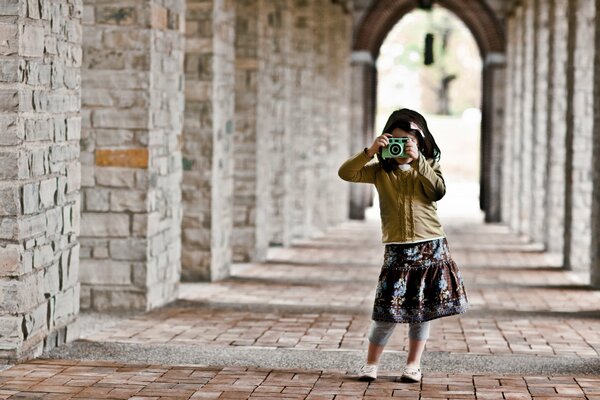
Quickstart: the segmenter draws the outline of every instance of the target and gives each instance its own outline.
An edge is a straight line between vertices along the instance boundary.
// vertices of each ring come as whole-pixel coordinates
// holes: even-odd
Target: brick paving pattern
[[[348,223],[317,239],[304,241],[291,248],[272,248],[267,263],[234,265],[232,277],[221,282],[182,284],[180,301],[164,308],[126,318],[102,329],[84,332],[84,343],[112,343],[127,346],[140,345],[149,348],[160,345],[189,346],[205,349],[251,349],[266,351],[292,349],[314,355],[345,351],[362,360],[367,344],[366,336],[382,250],[378,237],[378,225],[370,223]],[[299,364],[293,369],[206,365],[143,365],[114,361],[66,359],[38,359],[0,372],[0,399],[272,399],[353,399],[357,398],[460,399],[600,399],[600,375],[571,373],[547,374],[532,370],[528,373],[440,372],[425,365],[422,384],[400,383],[398,370],[382,370],[378,380],[370,384],[357,381],[353,370],[305,368]],[[452,354],[458,362],[465,354],[495,357],[527,355],[551,361],[580,360],[590,365],[597,363],[600,347],[599,291],[588,289],[574,273],[557,268],[556,256],[542,252],[497,225],[456,225],[448,228],[451,250],[461,269],[471,306],[467,314],[434,320],[425,353]],[[399,324],[386,350],[391,353],[404,354],[407,350],[407,324]]]

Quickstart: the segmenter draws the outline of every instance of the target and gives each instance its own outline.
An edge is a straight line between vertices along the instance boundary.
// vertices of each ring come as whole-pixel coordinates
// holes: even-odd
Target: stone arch
[[[502,121],[504,73],[505,33],[501,19],[485,0],[436,0],[437,4],[453,12],[469,29],[478,45],[483,62],[482,81],[482,125],[480,185],[481,183],[480,204],[486,215],[486,222],[500,221],[500,202],[501,170],[500,166],[501,142],[493,133],[501,131]],[[379,0],[372,3],[355,26],[353,42],[355,77],[361,78],[362,89],[354,92],[367,98],[352,100],[355,110],[362,108],[362,118],[355,118],[360,122],[354,125],[355,133],[365,136],[371,135],[374,120],[376,73],[375,61],[379,54],[379,50],[385,38],[397,22],[405,15],[419,6],[417,0]],[[365,202],[364,195],[362,199],[352,199],[351,208],[356,209]],[[352,217],[360,217],[360,213],[355,213]],[[363,137],[362,141],[367,141],[368,137]]]

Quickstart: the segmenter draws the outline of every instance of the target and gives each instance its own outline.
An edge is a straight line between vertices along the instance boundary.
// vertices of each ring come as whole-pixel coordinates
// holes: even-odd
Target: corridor
[[[407,353],[407,325],[399,325],[383,356],[379,379],[371,384],[355,380],[355,374],[364,359],[373,296],[382,255],[378,221],[346,222],[316,239],[297,241],[292,247],[271,247],[265,263],[234,264],[231,277],[220,282],[183,284],[177,302],[145,313],[100,314],[88,311],[80,315],[81,339],[44,354],[42,358],[11,367],[0,373],[0,399],[319,399],[392,398],[425,399],[600,399],[600,311],[600,290],[592,290],[584,283],[585,277],[559,268],[561,260],[512,234],[505,226],[455,219],[446,224],[450,248],[464,278],[471,309],[466,314],[434,320],[422,363],[424,375],[421,384],[401,383],[398,378]]]

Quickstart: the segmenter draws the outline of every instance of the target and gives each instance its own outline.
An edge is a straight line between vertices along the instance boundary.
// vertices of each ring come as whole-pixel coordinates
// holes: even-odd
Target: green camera
[[[382,149],[382,159],[397,158],[406,158],[408,157],[405,151],[405,143],[409,141],[410,139],[406,137],[399,138],[389,138],[389,144]]]

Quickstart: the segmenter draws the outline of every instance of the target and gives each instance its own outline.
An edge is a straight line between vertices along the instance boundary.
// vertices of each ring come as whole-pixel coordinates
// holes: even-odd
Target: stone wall
[[[236,39],[236,94],[235,187],[236,219],[234,225],[234,261],[263,259],[268,242],[287,245],[293,240],[313,235],[346,218],[348,210],[347,187],[330,171],[335,171],[347,155],[349,135],[349,49],[338,44],[349,41],[351,17],[342,7],[327,0],[304,1],[292,3],[281,1],[258,3],[238,0],[237,31],[242,34]]]
[[[126,4],[116,1],[85,0],[83,25],[82,154],[83,173],[81,258],[82,306],[98,310],[115,309],[149,309],[173,300],[176,296],[180,276],[181,166],[180,144],[183,118],[183,18],[185,5],[183,1],[155,0]]]
[[[523,133],[516,145],[504,154],[512,162],[505,166],[504,191],[508,196],[504,201],[505,210],[503,217],[512,227],[534,241],[545,243],[549,252],[563,252],[565,268],[588,271],[593,257],[591,250],[592,231],[593,161],[593,138],[595,127],[594,107],[597,102],[593,86],[594,76],[596,21],[595,3],[581,0],[530,0],[517,3],[511,11],[508,21],[508,61],[507,87],[509,91],[506,101],[508,111],[505,121],[508,131]]]
[[[592,214],[591,229],[592,233],[591,248],[591,271],[590,282],[596,288],[600,287],[600,128],[600,100],[600,68],[600,52],[596,51],[594,57],[594,76],[593,80],[594,100],[594,122],[595,126],[593,140],[593,169],[592,182],[593,186],[592,205]],[[594,43],[600,43],[600,25],[596,23],[595,28]],[[600,0],[596,0],[595,3],[596,10],[600,10]]]
[[[266,130],[258,122],[264,118],[268,118],[261,104],[268,101],[265,95],[267,83],[266,79],[268,64],[264,61],[265,41],[272,39],[265,35],[268,18],[262,17],[268,4],[264,1],[236,0],[236,11],[235,64],[236,67],[235,90],[234,178],[234,221],[232,245],[233,249],[233,261],[240,262],[265,259],[269,241],[268,220],[268,193],[269,172],[268,161],[269,157]]]
[[[567,176],[567,196],[566,200],[567,214],[565,248],[565,264],[568,269],[588,270],[590,266],[591,226],[591,216],[593,181],[592,176],[592,159],[594,120],[594,92],[592,83],[594,79],[595,33],[595,1],[578,0],[575,12],[575,30],[573,64],[573,133],[569,138],[567,144],[569,172]]]
[[[569,81],[568,77],[569,51],[569,40],[573,27],[565,16],[570,15],[569,6],[570,0],[556,0],[551,3],[550,26],[550,47],[549,80],[550,84],[548,98],[549,103],[547,157],[546,214],[545,236],[544,241],[549,252],[558,253],[563,253],[565,230],[564,222],[565,210],[565,185],[566,139],[568,126],[567,113],[571,90],[568,86]]]
[[[189,0],[187,4],[186,21],[185,100],[185,116],[183,144],[183,199],[184,209],[183,224],[182,273],[185,280],[215,280],[228,276],[232,257],[232,248],[234,161],[233,149],[235,97],[234,33],[235,23],[235,2],[231,0]]]
[[[547,155],[548,147],[548,122],[550,115],[548,102],[550,81],[549,73],[550,53],[549,26],[551,8],[550,2],[542,0],[536,0],[534,6],[535,19],[534,82],[533,134],[531,176],[531,191],[532,195],[531,204],[531,222],[529,235],[533,241],[544,244],[545,238],[547,221],[546,208],[547,169],[548,161]]]
[[[79,108],[81,51],[81,2],[71,0],[37,1],[14,0],[0,4],[0,91],[0,361],[14,361],[39,356],[44,348],[50,349],[78,336],[74,322],[79,310],[79,251],[78,236],[80,223],[79,200],[80,181],[79,144],[81,121]]]

